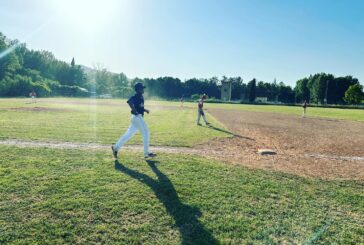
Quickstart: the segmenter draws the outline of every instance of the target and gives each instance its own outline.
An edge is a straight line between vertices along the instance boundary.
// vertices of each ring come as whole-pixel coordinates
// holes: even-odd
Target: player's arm
[[[149,115],[150,111],[149,110],[144,108],[144,112],[148,113]]]

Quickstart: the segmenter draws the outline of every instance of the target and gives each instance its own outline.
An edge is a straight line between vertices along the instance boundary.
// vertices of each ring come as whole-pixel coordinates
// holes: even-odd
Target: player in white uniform
[[[197,125],[201,126],[201,125],[200,121],[201,115],[206,125],[211,125],[209,124],[211,123],[207,122],[203,109],[203,105],[204,101],[207,97],[205,93],[204,95],[202,95],[198,103],[198,110]]]
[[[143,95],[145,86],[141,83],[138,83],[134,86],[136,94],[130,98],[127,102],[131,109],[131,121],[130,125],[128,129],[123,136],[122,135],[116,144],[112,145],[112,149],[113,155],[117,160],[118,154],[119,149],[139,131],[140,131],[143,137],[144,153],[144,157],[147,158],[156,156],[156,154],[149,152],[149,130],[147,125],[144,120],[144,112],[149,114],[149,110],[144,108],[144,100]]]
[[[32,100],[32,103],[36,103],[36,94],[34,90],[29,94]]]

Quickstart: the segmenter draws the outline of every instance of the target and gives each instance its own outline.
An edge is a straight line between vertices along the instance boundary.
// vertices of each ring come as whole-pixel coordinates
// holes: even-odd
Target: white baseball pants
[[[145,122],[143,116],[139,114],[140,115],[132,115],[131,117],[131,121],[130,125],[128,129],[123,136],[121,136],[117,143],[114,146],[114,150],[118,150],[129,140],[139,131],[141,132],[143,139],[144,150],[144,154],[146,157],[149,153],[149,130],[146,123]]]
[[[208,123],[206,119],[205,115],[203,111],[204,110],[199,108],[198,111],[197,124],[201,123],[200,122],[201,115],[206,125]]]

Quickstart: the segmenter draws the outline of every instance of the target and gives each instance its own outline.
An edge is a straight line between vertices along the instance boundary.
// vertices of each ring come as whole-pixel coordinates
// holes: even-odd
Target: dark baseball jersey
[[[143,95],[137,94],[133,95],[135,96],[130,97],[127,103],[129,103],[133,104],[138,114],[144,115],[144,99]],[[132,112],[131,112],[132,114],[134,113]]]

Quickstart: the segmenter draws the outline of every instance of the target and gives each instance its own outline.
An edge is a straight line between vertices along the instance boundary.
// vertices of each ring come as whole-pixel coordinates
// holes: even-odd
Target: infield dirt
[[[196,147],[206,151],[211,150],[211,156],[225,161],[250,167],[284,172],[303,176],[316,177],[328,179],[341,179],[364,180],[364,123],[352,121],[306,117],[306,118],[277,113],[258,112],[230,110],[209,109],[209,113],[225,125],[235,136],[228,138],[217,139]],[[257,150],[263,148],[270,148],[277,151],[277,155],[264,156],[256,154]]]

